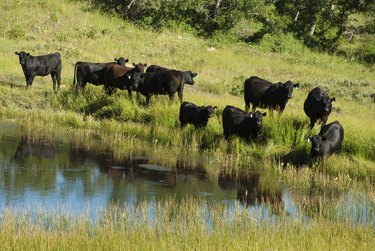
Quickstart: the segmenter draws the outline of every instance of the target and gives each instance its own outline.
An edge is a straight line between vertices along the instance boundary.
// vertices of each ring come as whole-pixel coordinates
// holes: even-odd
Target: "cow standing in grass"
[[[74,80],[73,85],[77,85],[78,87],[85,88],[86,84],[90,83],[97,86],[99,85],[103,85],[104,83],[104,76],[102,70],[106,68],[107,65],[112,63],[114,62],[104,63],[100,63],[84,62],[80,61],[75,64],[74,71]],[[129,61],[127,60],[129,59],[121,57],[119,58],[115,58],[115,63],[119,65],[125,66],[125,63]]]
[[[283,112],[289,99],[293,98],[293,88],[299,88],[299,83],[295,84],[290,81],[283,83],[279,82],[279,83],[274,84],[268,81],[255,76],[253,76],[246,80],[245,79],[244,87],[244,91],[245,109],[246,113],[250,107],[251,102],[252,106],[253,113],[257,107],[266,108],[270,109],[271,115],[273,110],[278,110],[280,114]]]
[[[19,56],[19,61],[22,67],[26,80],[27,87],[31,87],[35,76],[46,76],[50,74],[52,78],[53,84],[53,89],[57,91],[60,87],[61,81],[61,75],[62,63],[60,54],[58,52],[46,55],[38,56],[33,56],[28,53],[24,51],[19,52],[14,53]]]
[[[344,130],[342,126],[337,120],[331,123],[323,126],[322,127],[318,135],[316,135],[308,139],[312,142],[311,153],[311,157],[315,158],[316,157],[325,157],[332,154],[337,153],[341,150],[342,144],[344,137]]]
[[[212,107],[213,106],[198,106],[192,103],[188,102],[183,102],[180,107],[179,115],[179,119],[181,126],[182,127],[183,127],[188,124],[192,124],[197,128],[202,128],[206,127],[209,119],[211,117],[214,115],[214,111],[217,107],[216,106]]]
[[[262,113],[258,111],[254,113],[248,113],[238,108],[231,106],[226,106],[223,111],[222,118],[222,122],[224,135],[227,140],[231,135],[236,135],[247,140],[256,139],[260,137],[262,126],[262,117],[266,116],[266,113]]]
[[[329,115],[330,115],[332,108],[332,104],[335,100],[335,98],[330,98],[327,93],[320,88],[321,87],[317,87],[310,91],[304,103],[304,109],[305,113],[310,119],[310,128],[312,129],[314,126],[316,122],[321,121],[323,127],[326,123]]]
[[[178,94],[179,99],[182,104],[184,84],[194,85],[194,81],[193,78],[198,74],[191,71],[187,71],[167,70],[169,71],[155,72],[147,72],[143,74],[135,74],[135,80],[136,84],[138,93],[139,93],[146,97],[146,103],[149,104],[151,96],[156,95],[168,95],[172,104],[176,91]]]
[[[102,74],[104,79],[104,83],[105,89],[107,93],[112,94],[116,89],[127,90],[129,95],[129,98],[132,99],[132,90],[136,90],[136,84],[134,79],[134,75],[144,73],[144,68],[148,65],[141,63],[135,64],[131,67],[124,66],[113,63],[107,65],[102,71]]]

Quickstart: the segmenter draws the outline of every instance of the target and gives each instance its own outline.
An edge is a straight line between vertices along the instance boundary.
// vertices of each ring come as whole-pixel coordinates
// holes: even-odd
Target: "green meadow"
[[[99,12],[88,1],[58,0],[5,0],[0,3],[2,17],[0,24],[0,115],[3,120],[16,121],[28,135],[47,135],[52,138],[67,134],[80,138],[96,138],[120,156],[125,146],[146,144],[163,150],[166,154],[200,154],[214,156],[221,169],[214,165],[212,172],[224,172],[236,176],[246,176],[250,169],[269,169],[277,174],[284,183],[300,191],[306,191],[313,186],[320,191],[355,189],[369,193],[373,204],[375,200],[372,192],[375,179],[375,66],[358,63],[336,56],[311,51],[289,35],[281,35],[278,41],[268,40],[253,44],[214,39],[200,39],[190,33],[172,29],[156,32],[140,29],[116,16]],[[44,221],[30,221],[27,212],[17,213],[8,212],[0,217],[0,238],[5,250],[42,249],[121,249],[217,250],[238,249],[299,249],[370,250],[374,241],[374,226],[352,224],[332,217],[330,212],[315,217],[306,225],[301,218],[291,223],[282,216],[279,224],[247,224],[248,217],[240,209],[231,223],[222,216],[222,204],[213,209],[214,225],[212,230],[207,230],[204,221],[197,211],[199,201],[189,201],[176,205],[167,200],[158,219],[163,219],[153,227],[144,220],[135,225],[129,219],[129,212],[116,208],[108,212],[100,223],[91,223],[84,215],[71,224],[69,214],[40,212],[41,216],[53,219],[50,232]],[[207,128],[196,130],[192,125],[181,129],[178,121],[179,105],[177,97],[172,105],[166,96],[153,96],[148,107],[144,98],[130,100],[126,91],[119,90],[111,97],[105,94],[102,86],[87,85],[85,91],[77,91],[73,85],[74,64],[78,61],[109,62],[120,56],[128,58],[130,63],[156,64],[176,69],[191,70],[198,73],[194,86],[185,85],[184,100],[200,105],[214,105],[218,107],[216,115],[210,119]],[[263,117],[262,138],[255,142],[246,142],[236,137],[226,142],[223,136],[221,114],[227,104],[244,109],[243,82],[251,76],[257,76],[276,82],[289,80],[300,83],[300,89],[295,90],[283,114]],[[343,125],[345,132],[343,148],[339,155],[330,157],[324,161],[310,160],[310,146],[306,138],[319,133],[320,125],[308,129],[309,121],[303,110],[303,104],[309,91],[316,86],[322,86],[336,101],[328,122],[337,120]],[[59,92],[53,92],[51,77],[36,77],[32,87],[27,89],[22,70],[15,52],[24,50],[35,56],[59,51],[63,60],[62,85]],[[141,206],[137,209],[142,216],[145,209]]]

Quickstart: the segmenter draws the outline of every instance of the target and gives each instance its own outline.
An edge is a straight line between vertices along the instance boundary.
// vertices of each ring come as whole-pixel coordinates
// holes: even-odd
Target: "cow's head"
[[[135,70],[135,72],[142,73],[144,73],[144,70],[146,66],[147,68],[147,64],[145,62],[144,64],[140,63],[137,64],[133,63],[132,65],[134,66]]]
[[[195,83],[193,78],[197,76],[197,73],[193,73],[192,71],[187,71],[182,74],[184,74],[185,82],[185,83],[190,85],[194,85]]]
[[[126,66],[125,65],[125,63],[129,61],[126,57],[126,59],[122,57],[118,58],[115,58],[114,61],[116,63],[120,65]]]
[[[311,156],[314,157],[320,156],[323,155],[324,152],[323,149],[324,142],[326,141],[326,138],[319,135],[315,135],[315,136],[309,138],[309,142],[310,140],[312,144],[311,151]]]
[[[209,118],[213,116],[215,113],[216,108],[217,110],[217,106],[205,106],[207,107],[203,107],[204,111],[205,111],[205,115]]]
[[[266,112],[263,112],[263,113],[259,111],[254,112],[256,113],[252,113],[252,116],[256,122],[257,127],[261,127],[262,125],[262,117],[266,116]]]
[[[25,65],[28,57],[30,56],[30,54],[25,52],[26,51],[23,51],[19,52],[15,52],[15,54],[19,56],[19,60],[21,65]]]
[[[288,99],[294,98],[293,97],[293,90],[294,88],[298,89],[299,87],[299,83],[294,84],[294,83],[289,80],[289,81],[286,82],[282,84],[283,83],[279,83],[279,87]]]
[[[266,112],[255,111],[257,112],[253,113],[250,113],[248,114],[249,116],[252,120],[252,126],[255,130],[255,135],[253,135],[257,138],[261,137],[260,136],[262,125],[262,119],[265,115],[266,117]],[[253,127],[255,124],[255,128]]]
[[[331,112],[332,108],[332,102],[336,101],[335,100],[335,98],[330,98],[324,93],[320,93],[320,94],[316,96],[316,98],[318,102],[319,110],[324,111],[325,114],[329,114]]]
[[[133,74],[128,74],[130,77],[132,81],[130,82],[132,82],[132,86],[133,90],[138,90],[138,88],[141,84],[143,80],[144,73],[136,72]]]

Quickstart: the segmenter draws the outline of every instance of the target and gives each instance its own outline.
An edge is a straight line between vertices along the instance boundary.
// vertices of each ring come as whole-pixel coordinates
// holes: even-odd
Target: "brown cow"
[[[128,90],[129,98],[132,99],[132,90],[135,90],[135,82],[133,77],[135,73],[144,73],[144,68],[148,65],[140,63],[136,64],[133,63],[132,67],[127,66],[123,66],[115,63],[109,63],[104,70],[103,68],[104,74],[104,83],[105,89],[108,94],[112,94],[117,88],[123,90]]]

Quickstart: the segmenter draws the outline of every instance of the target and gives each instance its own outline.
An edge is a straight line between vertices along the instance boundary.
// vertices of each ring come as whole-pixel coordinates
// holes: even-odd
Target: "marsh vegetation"
[[[278,41],[281,50],[271,50],[267,43],[253,44],[216,39],[202,39],[185,30],[166,29],[161,32],[154,32],[138,28],[115,15],[104,15],[87,2],[46,0],[34,1],[17,1],[2,1],[0,7],[4,16],[0,23],[0,118],[18,124],[23,137],[53,141],[59,138],[69,137],[83,144],[88,149],[93,149],[95,144],[111,152],[114,159],[121,160],[127,150],[141,147],[150,148],[154,153],[153,162],[164,167],[183,169],[186,164],[177,165],[176,156],[205,156],[209,161],[204,168],[215,179],[230,177],[234,183],[250,183],[254,173],[272,173],[258,177],[258,185],[268,192],[268,198],[277,198],[281,186],[293,191],[294,200],[301,201],[298,208],[305,213],[291,218],[285,210],[280,210],[277,222],[262,222],[263,217],[254,216],[239,203],[231,214],[226,214],[226,204],[217,202],[208,213],[213,217],[208,227],[202,213],[207,202],[186,198],[177,204],[172,197],[154,201],[158,213],[153,224],[148,221],[148,201],[141,203],[133,210],[124,205],[108,209],[95,223],[89,220],[88,213],[77,217],[67,212],[47,212],[42,209],[32,219],[27,211],[15,211],[2,207],[0,237],[5,248],[14,249],[49,247],[47,248],[139,248],[198,249],[231,248],[246,249],[249,245],[261,249],[278,247],[284,249],[300,247],[304,249],[369,249],[374,237],[375,130],[373,126],[375,121],[375,69],[373,65],[366,65],[337,56],[313,52],[292,37],[281,37]],[[217,106],[216,116],[210,119],[206,128],[198,130],[189,125],[181,129],[178,120],[179,102],[170,103],[167,97],[157,95],[148,106],[145,99],[130,101],[125,91],[118,91],[109,97],[102,88],[88,84],[84,91],[77,91],[73,86],[73,68],[76,61],[107,62],[121,56],[129,58],[131,62],[142,62],[198,72],[194,86],[185,86],[184,100],[197,104]],[[288,103],[282,115],[266,116],[263,120],[262,136],[259,141],[247,142],[235,137],[228,141],[224,139],[220,115],[227,104],[244,109],[243,81],[251,76],[260,76],[274,82],[292,80],[300,82],[300,89],[294,91],[294,97]],[[319,132],[319,127],[309,130],[309,121],[302,108],[308,92],[316,86],[320,86],[336,99],[328,123],[338,119],[346,131],[342,152],[323,161],[315,161],[310,158],[310,145],[305,139]],[[50,78],[36,77],[32,87],[27,89],[22,71],[14,52],[22,49],[36,55],[59,51],[62,56],[62,84],[60,92],[54,92]],[[331,201],[344,201],[353,191],[355,196],[366,195],[366,220],[352,222],[348,221],[362,214],[356,211],[358,200],[352,200],[347,207],[352,210],[351,217],[340,217]],[[134,219],[132,210],[140,216]],[[304,216],[310,217],[307,223]]]

